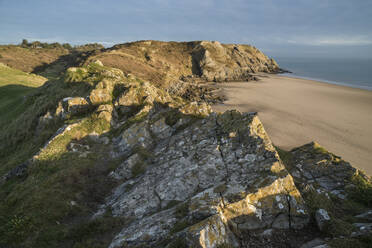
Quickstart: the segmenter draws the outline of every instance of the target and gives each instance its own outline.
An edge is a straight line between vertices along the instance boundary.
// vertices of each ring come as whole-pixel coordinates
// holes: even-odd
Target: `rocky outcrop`
[[[327,236],[328,243],[334,246],[340,242],[351,242],[352,246],[357,246],[359,241],[354,238],[366,235],[371,235],[372,225],[369,217],[372,198],[372,186],[370,178],[341,158],[329,152],[317,143],[313,142],[294,149],[287,155],[287,161],[286,166],[289,172],[293,177],[295,183],[305,200],[309,209],[311,216],[317,227],[323,234]]]
[[[105,65],[121,69],[126,73],[129,73],[161,86],[166,89],[180,82],[194,82],[195,84],[177,87],[182,95],[186,88],[194,88],[201,81],[247,81],[256,79],[250,74],[257,72],[277,72],[280,70],[278,65],[274,60],[269,58],[256,48],[250,45],[230,44],[222,44],[216,41],[169,42],[154,41],[150,40],[121,44],[97,53],[87,58],[85,65],[97,59],[101,60]]]
[[[291,153],[292,159],[291,166],[287,167],[294,179],[298,188],[302,191],[314,190],[323,194],[331,194],[342,200],[347,199],[347,192],[356,187],[352,181],[352,177],[359,174],[360,172],[349,164],[349,163],[343,160],[339,157],[329,152],[315,142],[314,142],[292,150]]]
[[[193,49],[193,58],[197,65],[199,76],[208,81],[248,81],[255,78],[250,73],[261,72],[275,72],[279,71],[279,66],[274,60],[269,58],[254,47],[248,45],[228,44],[222,44],[216,41],[212,42],[202,41]]]
[[[176,113],[168,107],[156,105],[149,113],[147,118],[127,129],[114,139],[112,156],[122,158],[123,162],[117,169],[110,174],[114,179],[126,181],[114,190],[113,195],[107,198],[107,202],[94,217],[97,218],[109,209],[113,215],[132,219],[132,223],[123,228],[113,241],[110,247],[119,247],[125,243],[130,246],[141,245],[155,246],[170,237],[179,238],[189,246],[202,247],[216,247],[223,244],[238,246],[245,230],[262,232],[269,227],[280,230],[290,228],[301,229],[308,223],[307,211],[301,196],[294,184],[292,178],[285,169],[264,130],[256,114],[243,114],[233,111],[227,112],[221,115],[212,114],[202,120],[191,115],[177,114],[178,118],[169,123],[169,118]]]

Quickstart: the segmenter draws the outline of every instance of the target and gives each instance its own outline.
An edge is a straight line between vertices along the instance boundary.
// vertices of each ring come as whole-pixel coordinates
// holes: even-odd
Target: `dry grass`
[[[36,67],[51,63],[57,60],[60,56],[68,54],[69,50],[61,48],[57,49],[57,48],[46,49],[36,48],[23,48],[19,46],[11,45],[5,46],[0,46],[0,52],[1,56],[0,58],[0,62],[9,66],[25,72],[32,72]]]
[[[192,75],[192,60],[191,55],[194,44],[193,42],[182,42],[178,43],[174,42],[146,41],[139,41],[141,42],[136,42],[117,45],[98,54],[89,58],[85,63],[86,64],[93,60],[98,59],[102,61],[104,65],[121,69],[125,73],[134,75],[147,81],[150,81],[158,85],[166,86],[170,81],[178,80],[181,75]]]

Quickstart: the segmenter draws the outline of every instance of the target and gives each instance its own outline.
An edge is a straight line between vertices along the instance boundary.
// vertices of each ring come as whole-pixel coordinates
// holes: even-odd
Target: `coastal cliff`
[[[368,177],[345,161],[314,143],[286,152],[273,145],[256,113],[241,113],[237,111],[213,113],[209,104],[200,97],[195,101],[174,89],[175,82],[180,81],[184,84],[197,84],[203,81],[217,81],[251,79],[250,73],[259,71],[274,72],[280,69],[276,63],[251,46],[237,45],[223,45],[217,42],[172,43],[145,41],[120,45],[97,51],[78,66],[68,68],[61,78],[51,80],[24,97],[25,109],[9,123],[4,125],[0,134],[1,181],[0,188],[0,245],[6,247],[271,247],[338,247],[341,242],[366,248],[371,239],[371,229],[372,185]]]

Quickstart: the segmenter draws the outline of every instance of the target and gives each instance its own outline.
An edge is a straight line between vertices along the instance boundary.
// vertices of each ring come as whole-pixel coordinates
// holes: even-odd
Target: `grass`
[[[370,234],[368,235],[363,236],[356,238],[345,238],[343,239],[337,238],[330,241],[328,243],[329,246],[335,248],[371,248],[372,246],[372,235]]]
[[[32,157],[55,132],[63,124],[71,121],[77,123],[77,127],[54,139],[32,164],[24,178],[13,178],[0,186],[0,246],[21,247],[66,247],[66,242],[68,247],[106,247],[113,232],[111,228],[118,228],[120,220],[105,217],[100,223],[90,221],[91,214],[96,211],[97,205],[103,202],[105,196],[111,191],[115,184],[109,177],[103,177],[118,166],[120,162],[103,155],[109,148],[99,143],[95,143],[86,138],[87,134],[94,132],[100,134],[110,131],[111,125],[105,119],[100,119],[93,113],[88,114],[84,117],[80,116],[79,119],[64,121],[56,118],[41,129],[38,127],[39,117],[44,115],[48,111],[53,112],[62,98],[69,96],[82,96],[92,88],[86,84],[67,85],[63,80],[56,80],[36,89],[29,93],[25,101],[25,107],[19,115],[3,123],[0,130],[0,139],[4,142],[0,144],[0,175],[4,174],[12,168]],[[28,76],[40,79],[41,77],[34,76],[5,67],[1,67],[4,76],[1,82],[5,86],[14,79],[21,85],[27,83]],[[67,148],[71,142],[88,144],[91,152],[85,157],[80,157],[78,153],[69,152]],[[84,243],[73,236],[74,233],[83,233]],[[40,82],[35,79],[33,87],[41,85],[45,80]],[[11,113],[11,108],[6,110]]]
[[[170,234],[174,234],[183,230],[189,226],[191,225],[190,222],[183,220],[184,221],[179,221],[175,223],[173,227],[171,228],[170,233]]]
[[[322,154],[331,154],[330,152],[325,149],[325,148],[318,144],[319,143],[314,142],[313,144],[314,152]]]
[[[94,144],[90,143],[91,151],[86,158],[79,157],[79,154],[69,152],[66,148],[70,141],[84,143],[89,142],[84,136],[93,131],[100,133],[106,130],[106,126],[98,120],[91,117],[84,120],[75,128],[54,140],[46,150],[41,153],[39,158],[29,170],[27,178],[10,180],[0,187],[0,196],[2,200],[0,207],[0,218],[5,225],[0,226],[0,244],[21,244],[25,247],[59,247],[68,240],[78,247],[103,247],[108,244],[103,242],[102,246],[97,246],[100,235],[106,232],[110,234],[112,230],[122,226],[122,220],[113,218],[106,218],[91,222],[88,217],[95,209],[98,203],[102,202],[106,194],[111,191],[115,184],[109,177],[102,177],[118,165],[119,161],[108,160],[105,156],[99,155],[105,152],[106,147],[100,144]],[[73,206],[71,202],[77,202]],[[80,239],[77,233],[81,234]]]
[[[132,167],[131,172],[133,177],[136,177],[142,174],[146,171],[146,166],[144,162],[143,161],[139,161],[141,162],[138,162]]]
[[[180,237],[177,238],[172,241],[166,246],[169,248],[190,248],[187,244],[185,239]]]
[[[18,116],[25,110],[27,106],[24,98],[27,94],[32,92],[38,87],[42,86],[48,79],[32,74],[25,73],[21,71],[8,67],[0,63],[0,127],[3,123],[8,122],[14,119]]]
[[[277,146],[275,146],[276,151],[277,151],[280,158],[284,164],[287,168],[291,168],[291,166],[293,162],[293,155],[290,153],[292,152],[286,151],[282,149]]]
[[[372,183],[364,178],[361,174],[357,174],[353,176],[351,180],[356,186],[355,188],[351,190],[350,195],[351,199],[363,204],[368,207],[372,207]]]
[[[26,72],[32,72],[36,69],[40,68],[46,65],[54,62],[58,60],[62,56],[69,54],[70,52],[69,50],[62,48],[47,48],[43,49],[37,48],[24,48],[20,46],[11,45],[0,46],[2,58],[0,58],[0,62],[8,65],[13,68]]]

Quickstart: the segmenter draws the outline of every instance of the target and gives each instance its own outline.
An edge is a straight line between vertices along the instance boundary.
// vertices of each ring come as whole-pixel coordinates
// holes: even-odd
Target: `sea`
[[[342,85],[361,89],[372,90],[372,59],[349,59],[331,58],[333,59],[325,58],[301,58],[277,57],[279,58],[274,58],[282,69],[290,71],[292,73],[284,73],[285,76],[302,78],[314,80],[332,84]]]

